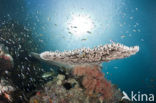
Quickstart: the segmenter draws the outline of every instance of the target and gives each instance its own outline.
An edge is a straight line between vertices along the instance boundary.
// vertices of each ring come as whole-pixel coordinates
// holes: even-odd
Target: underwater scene
[[[156,103],[155,97],[156,93],[156,0],[0,0],[0,103]]]

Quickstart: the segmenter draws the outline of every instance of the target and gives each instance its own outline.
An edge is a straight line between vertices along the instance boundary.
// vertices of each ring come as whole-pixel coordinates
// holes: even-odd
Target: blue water
[[[7,5],[2,10],[0,17],[3,19],[8,18],[16,20],[25,25],[25,27],[31,29],[34,35],[34,39],[39,39],[35,36],[39,37],[44,44],[43,50],[41,51],[50,50],[54,51],[57,50],[61,51],[66,50],[71,50],[76,48],[89,47],[93,47],[102,44],[110,43],[110,40],[117,42],[122,43],[129,46],[140,45],[140,51],[135,55],[128,58],[118,60],[110,61],[112,62],[103,63],[103,71],[105,75],[112,83],[117,85],[120,89],[128,93],[128,94],[132,91],[136,92],[140,91],[142,93],[156,93],[156,30],[156,0],[21,0],[21,3],[17,0],[13,1],[5,0],[1,0]],[[70,18],[72,14],[80,14],[89,15],[94,22],[96,26],[91,34],[86,34],[80,37],[74,36],[68,33],[67,28],[67,22]],[[87,38],[87,40],[82,42],[80,39]],[[8,9],[11,5],[13,9]]]

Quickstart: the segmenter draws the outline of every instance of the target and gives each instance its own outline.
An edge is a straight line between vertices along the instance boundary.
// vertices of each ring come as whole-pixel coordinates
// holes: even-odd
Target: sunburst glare
[[[70,33],[77,36],[81,36],[87,33],[87,32],[91,32],[93,30],[94,26],[94,24],[90,16],[86,15],[82,15],[78,14],[80,15],[72,15],[72,17],[69,21],[68,23],[68,27],[69,33]]]

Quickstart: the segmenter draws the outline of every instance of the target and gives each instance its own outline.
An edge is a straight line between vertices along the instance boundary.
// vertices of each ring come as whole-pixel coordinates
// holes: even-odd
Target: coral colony
[[[107,62],[115,59],[119,59],[131,56],[132,55],[133,55],[139,51],[139,47],[138,46],[130,47],[125,46],[121,44],[115,43],[111,44],[108,44],[103,46],[99,46],[92,49],[88,48],[79,49],[70,51],[60,52],[51,52],[47,51],[40,54],[40,58],[44,60],[45,60],[58,63],[59,64],[77,65],[82,64],[99,64],[103,62]]]
[[[107,44],[103,46],[99,46],[92,49],[88,48],[84,48],[70,51],[58,52],[60,51],[54,52],[47,51],[40,54],[35,53],[31,53],[32,57],[33,57],[43,62],[46,62],[59,67],[59,72],[53,71],[45,73],[43,72],[41,76],[43,80],[44,79],[50,77],[54,78],[43,84],[43,87],[38,88],[40,89],[35,90],[35,95],[34,92],[29,91],[27,96],[28,97],[24,96],[24,101],[31,103],[87,103],[115,103],[121,101],[122,95],[121,91],[114,85],[104,77],[104,73],[101,72],[101,68],[102,68],[100,64],[103,62],[107,62],[115,59],[119,59],[123,58],[128,57],[135,54],[139,51],[139,47],[138,46],[130,47],[125,46],[121,44],[115,43],[111,43],[113,44]],[[9,72],[14,66],[15,59],[12,58],[12,56],[5,52],[4,45],[0,45],[0,81],[0,96],[7,101],[13,101],[17,103],[19,102],[14,95],[10,95],[12,94],[16,94],[18,98],[22,96],[20,95],[26,92],[21,92],[20,94],[17,94],[18,89],[15,84],[12,84],[13,80],[4,79],[5,75],[9,73]],[[39,71],[34,71],[37,72]],[[1,103],[1,98],[0,101]]]
[[[33,101],[42,101],[44,100],[41,100],[42,97],[46,97],[44,103],[49,102],[49,98],[55,103],[106,103],[104,102],[111,103],[115,103],[120,101],[122,97],[121,91],[117,89],[111,82],[107,81],[104,75],[101,71],[101,67],[102,68],[100,64],[103,62],[107,62],[115,59],[119,59],[123,58],[128,57],[135,54],[139,51],[139,47],[138,46],[130,47],[125,46],[121,44],[115,43],[111,44],[108,44],[103,46],[99,46],[92,49],[88,48],[79,49],[70,51],[58,52],[53,52],[47,51],[40,54],[34,53],[32,53],[32,56],[42,61],[44,61],[61,67],[61,69],[65,69],[65,72],[69,72],[70,73],[63,74],[59,74],[53,81],[46,84],[44,90],[40,91],[41,95],[36,94],[36,96],[35,96],[30,99],[30,103],[33,103]],[[51,95],[49,94],[52,93]]]

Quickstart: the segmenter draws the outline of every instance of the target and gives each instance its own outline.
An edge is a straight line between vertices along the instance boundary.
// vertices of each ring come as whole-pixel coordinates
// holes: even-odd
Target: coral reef
[[[73,77],[68,77],[68,75],[62,75],[60,74],[51,81],[44,85],[44,88],[38,91],[37,92],[35,96],[31,97],[30,102],[28,103],[117,103],[121,100],[122,94],[115,86],[111,85],[109,85],[109,82],[105,81],[104,87],[99,87],[100,89],[99,91],[97,87],[97,93],[93,92],[92,93],[91,95],[88,95],[88,93],[86,93],[87,89],[90,91],[93,91],[93,87],[91,85],[95,84],[94,83],[91,79],[90,84],[85,84],[85,86],[81,86],[82,84],[81,78],[80,76],[73,76],[77,74],[77,73],[72,76]],[[102,90],[102,88],[108,89],[109,90]],[[61,83],[59,85],[58,83],[61,79]],[[111,97],[109,100],[106,96]],[[103,75],[99,78],[104,78]],[[102,93],[106,93],[105,94],[101,95]],[[110,88],[112,89],[110,91],[109,87]],[[113,93],[108,93],[108,92],[112,92]],[[100,75],[102,74],[100,73],[99,73]],[[102,83],[103,85],[103,82]]]
[[[42,61],[61,67],[65,73],[60,75],[60,74],[52,81],[46,85],[45,86],[43,91],[42,89],[40,95],[37,95],[31,98],[30,103],[36,102],[37,101],[41,101],[42,103],[46,103],[52,101],[55,103],[118,103],[121,101],[122,93],[112,84],[104,78],[104,74],[101,72],[101,68],[100,63],[116,59],[120,59],[123,58],[128,57],[135,54],[139,51],[139,47],[138,46],[130,47],[125,46],[121,44],[116,43],[118,44],[112,43],[114,44],[108,44],[103,46],[99,46],[92,49],[88,48],[79,49],[71,51],[58,52],[51,52],[47,51],[40,54],[34,53],[32,53],[32,56]]]
[[[42,53],[39,55],[41,59],[46,60],[44,61],[48,61],[55,62],[57,64],[63,64],[74,65],[85,64],[100,63],[113,60],[115,59],[119,59],[123,58],[128,57],[135,54],[139,51],[139,47],[137,46],[131,47],[125,46],[121,44],[117,43],[112,43],[114,44],[107,44],[103,46],[99,46],[92,49],[88,48],[84,48],[70,51],[58,52],[51,52],[47,51]]]

